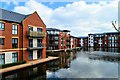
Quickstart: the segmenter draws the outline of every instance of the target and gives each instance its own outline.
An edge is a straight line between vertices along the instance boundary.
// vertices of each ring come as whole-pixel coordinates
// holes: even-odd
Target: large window
[[[17,24],[13,24],[12,27],[12,34],[18,34],[18,28]]]
[[[12,41],[12,48],[18,48],[18,39],[17,38],[13,38]]]
[[[0,65],[5,64],[5,54],[0,54]]]
[[[18,53],[16,52],[17,53],[12,53],[12,62],[18,62]]]
[[[33,47],[33,39],[29,39],[29,47]]]
[[[42,45],[42,39],[37,39],[37,47],[41,47]]]
[[[4,38],[0,38],[0,45],[4,45]]]
[[[42,58],[42,50],[38,50],[37,53],[37,58],[39,58],[37,59]]]
[[[42,29],[41,28],[37,28],[38,33],[39,32],[42,32]]]
[[[0,22],[0,30],[4,30],[4,23]]]
[[[29,60],[33,60],[33,51],[29,51]]]

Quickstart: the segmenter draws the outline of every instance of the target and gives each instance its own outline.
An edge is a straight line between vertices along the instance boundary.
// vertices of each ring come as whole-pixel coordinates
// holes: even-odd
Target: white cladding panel
[[[34,50],[33,53],[33,60],[36,59],[37,59],[37,50]]]
[[[10,63],[12,63],[12,52],[5,52],[5,64]]]
[[[37,39],[33,39],[33,47],[37,47]]]

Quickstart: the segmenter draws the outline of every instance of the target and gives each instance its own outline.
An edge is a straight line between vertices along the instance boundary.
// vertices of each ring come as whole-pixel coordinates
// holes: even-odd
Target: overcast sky
[[[46,24],[48,28],[51,27],[61,29],[66,29],[71,30],[71,34],[75,36],[87,36],[87,34],[92,33],[112,32],[115,31],[112,25],[111,26],[111,21],[116,20],[118,20],[118,1],[120,0],[73,0],[75,1],[71,0],[69,2],[66,0],[62,0],[62,3],[61,0],[51,0],[51,2],[48,0],[22,0],[24,2],[21,2],[21,0],[2,0],[0,2],[0,8],[1,8],[13,11],[24,14],[30,14],[34,12],[35,11],[37,11],[40,16],[43,20],[45,24]]]

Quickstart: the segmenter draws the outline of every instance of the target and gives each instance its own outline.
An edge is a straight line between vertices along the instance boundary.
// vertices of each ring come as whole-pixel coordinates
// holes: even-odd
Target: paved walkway
[[[12,71],[23,68],[31,66],[42,63],[47,62],[53,60],[58,59],[58,57],[53,57],[49,56],[48,58],[36,60],[35,61],[31,61],[27,63],[23,64],[10,67],[6,68],[0,69],[0,74],[7,72]]]
[[[74,48],[70,48],[64,49],[52,50],[47,50],[47,52],[53,52],[66,51],[70,51],[76,49],[81,49],[81,47],[78,47]]]

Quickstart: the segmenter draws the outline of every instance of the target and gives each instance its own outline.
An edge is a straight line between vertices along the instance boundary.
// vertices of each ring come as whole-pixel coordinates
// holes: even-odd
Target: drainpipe
[[[22,26],[22,61],[23,59],[23,24],[21,24]]]

